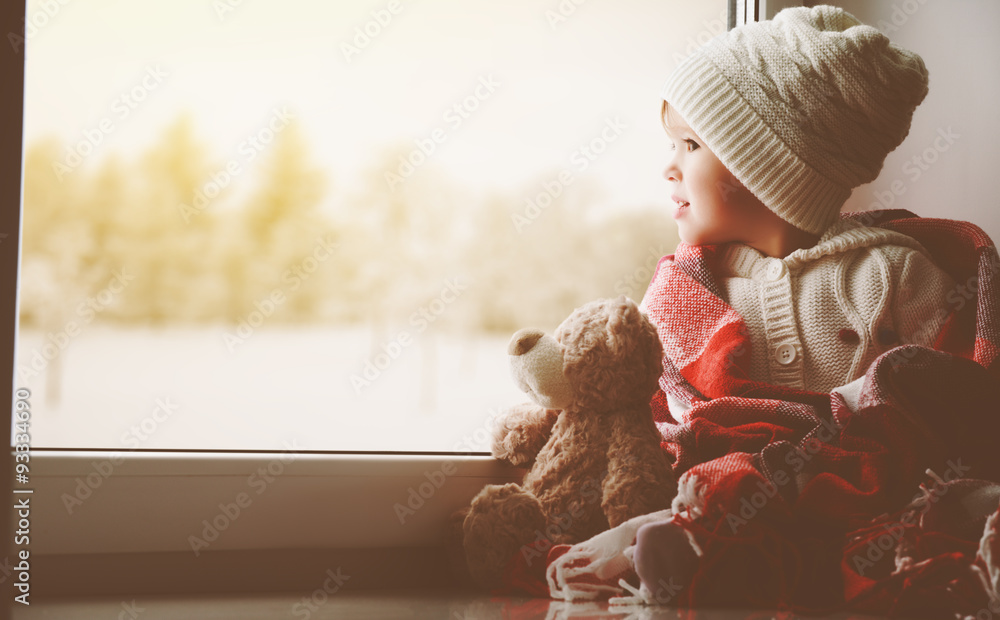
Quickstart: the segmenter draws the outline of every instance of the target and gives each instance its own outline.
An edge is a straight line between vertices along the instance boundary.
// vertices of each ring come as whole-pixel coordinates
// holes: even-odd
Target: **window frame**
[[[772,19],[777,13],[785,8],[804,5],[803,0],[729,0],[728,5],[728,29],[754,22]]]
[[[73,570],[73,583],[38,584],[50,594],[108,591],[109,569],[128,557],[136,560],[126,565],[153,568],[167,555],[183,564],[195,556],[183,531],[196,536],[199,522],[213,520],[224,510],[212,503],[229,503],[255,473],[284,455],[278,452],[258,451],[140,450],[125,453],[109,450],[41,449],[30,452],[32,517],[31,558],[48,569],[35,577],[64,574],[52,566],[105,566],[105,570]],[[429,453],[369,453],[298,451],[280,474],[203,553],[215,555],[230,552],[231,566],[243,566],[248,556],[231,553],[248,552],[259,558],[274,557],[274,552],[302,553],[353,550],[366,554],[373,548],[388,552],[441,545],[449,514],[465,505],[485,485],[519,481],[523,472],[483,454]],[[24,46],[18,52],[1,54],[0,66],[10,82],[0,95],[3,105],[0,141],[0,229],[16,232],[0,239],[0,279],[5,292],[0,303],[0,319],[7,330],[1,368],[12,381],[1,388],[11,408],[4,430],[6,445],[10,446],[16,375],[15,371],[23,190],[23,138]],[[456,469],[406,518],[410,523],[401,523],[395,508],[447,467]],[[26,3],[6,3],[0,14],[0,30],[23,35]],[[154,572],[150,579],[161,581],[160,586],[146,591],[212,591],[213,583],[163,579]],[[334,486],[343,505],[374,505],[359,523],[355,514],[333,510],[329,499]],[[90,494],[71,514],[63,503],[63,494],[72,495],[96,475]],[[0,472],[6,495],[12,498],[14,449]],[[2,556],[9,559],[14,550],[14,536],[3,536]],[[151,520],[128,519],[131,512],[138,510],[159,516]],[[13,600],[13,579],[2,579],[7,602]],[[3,511],[3,531],[12,532],[10,511]],[[219,570],[216,586],[232,579]],[[731,0],[729,22],[733,27],[735,0]],[[302,565],[290,573],[305,575]],[[247,589],[266,586],[245,582]],[[305,517],[289,523],[289,515]]]
[[[10,446],[14,400],[15,341],[18,327],[18,283],[20,248],[20,210],[23,181],[23,141],[24,47],[19,52],[12,47],[12,51],[0,53],[0,73],[5,79],[5,88],[0,89],[0,232],[5,235],[0,241],[0,286],[3,293],[0,297],[0,321],[4,334],[0,369],[11,381],[4,381],[0,393],[9,406],[3,431],[4,445]],[[9,2],[3,4],[0,10],[0,31],[7,33],[23,33],[23,20],[26,14],[26,3]],[[13,522],[13,510],[0,511],[0,527],[4,533],[0,556],[8,562],[14,549]],[[13,499],[13,458],[3,459],[0,475],[3,495]],[[0,587],[6,606],[14,597],[13,579],[4,578]]]

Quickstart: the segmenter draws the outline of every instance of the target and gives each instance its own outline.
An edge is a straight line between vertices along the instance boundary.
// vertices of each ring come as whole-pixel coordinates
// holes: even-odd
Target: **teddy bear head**
[[[633,301],[624,296],[615,299],[597,300],[581,306],[562,322],[551,337],[536,329],[523,329],[514,334],[508,346],[512,374],[517,385],[539,405],[551,409],[601,411],[637,403],[646,405],[656,390],[662,371],[662,346],[655,327]]]

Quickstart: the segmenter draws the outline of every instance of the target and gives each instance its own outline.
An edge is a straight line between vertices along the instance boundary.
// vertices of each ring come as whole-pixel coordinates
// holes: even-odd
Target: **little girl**
[[[716,290],[708,301],[685,298],[658,269],[641,305],[658,326],[681,313],[700,316],[713,303],[720,317],[718,332],[737,324],[748,333],[749,351],[734,350],[727,363],[738,365],[743,395],[754,396],[753,387],[760,384],[820,393],[840,392],[853,408],[867,369],[879,355],[904,343],[933,347],[949,313],[946,298],[956,283],[933,263],[927,251],[912,237],[838,216],[853,188],[875,180],[887,155],[907,136],[913,111],[927,94],[927,72],[921,57],[890,42],[883,34],[836,7],[822,6],[782,10],[772,21],[749,24],[720,35],[680,63],[665,82],[661,115],[674,152],[663,174],[672,186],[674,211],[682,246],[701,246]],[[562,598],[590,598],[601,586],[573,586],[572,579],[588,573],[600,580],[617,574],[631,561],[643,585],[631,601],[667,603],[698,568],[698,543],[665,512],[637,518],[574,547],[548,568],[551,593]],[[676,369],[685,368],[701,351],[690,350],[698,337],[673,330],[661,330],[665,353]],[[666,392],[671,416],[681,422],[691,405]],[[719,364],[690,372],[718,373]]]

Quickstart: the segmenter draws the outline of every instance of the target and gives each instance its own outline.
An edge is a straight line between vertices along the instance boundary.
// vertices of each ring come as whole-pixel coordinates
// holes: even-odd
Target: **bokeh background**
[[[725,27],[725,3],[600,2],[366,2],[183,0],[149,3],[94,0],[57,6],[29,1],[26,78],[24,223],[17,381],[34,391],[33,445],[40,447],[278,449],[292,437],[304,449],[371,450],[486,450],[491,417],[525,397],[513,386],[506,365],[506,341],[520,327],[554,328],[573,308],[594,298],[623,294],[640,300],[659,257],[673,251],[677,241],[661,171],[668,149],[658,119],[658,92],[673,56]]]

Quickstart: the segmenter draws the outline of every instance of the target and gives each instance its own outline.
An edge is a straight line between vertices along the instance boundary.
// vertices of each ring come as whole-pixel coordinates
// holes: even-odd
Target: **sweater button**
[[[852,329],[845,329],[847,328],[839,330],[838,335],[839,338],[843,343],[855,345],[860,343],[860,337],[856,331]]]
[[[766,268],[765,274],[768,279],[774,281],[779,279],[784,276],[786,269],[785,265],[781,259],[771,259]]]
[[[797,356],[797,354],[795,346],[790,344],[781,344],[775,350],[775,358],[778,363],[782,365],[788,365],[794,362]]]

